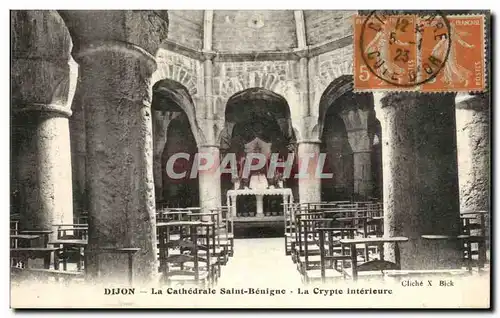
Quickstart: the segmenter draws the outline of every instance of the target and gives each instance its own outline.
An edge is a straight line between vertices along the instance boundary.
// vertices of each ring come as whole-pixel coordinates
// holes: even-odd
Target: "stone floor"
[[[234,246],[235,253],[226,266],[222,268],[222,274],[218,284],[219,287],[229,286],[233,287],[238,286],[250,287],[249,282],[253,285],[258,286],[269,286],[270,282],[277,285],[285,285],[296,286],[301,285],[301,277],[292,261],[290,257],[285,255],[284,237],[278,237],[276,238],[255,238],[235,239]]]

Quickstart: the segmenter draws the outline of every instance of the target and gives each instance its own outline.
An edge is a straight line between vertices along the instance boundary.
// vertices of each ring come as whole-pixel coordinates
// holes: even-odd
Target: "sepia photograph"
[[[242,308],[309,309],[491,309],[491,256],[491,14],[489,10],[276,10],[170,10],[167,3],[165,10],[10,10],[10,109],[9,113],[10,175],[10,307],[14,309],[80,308],[233,309]]]

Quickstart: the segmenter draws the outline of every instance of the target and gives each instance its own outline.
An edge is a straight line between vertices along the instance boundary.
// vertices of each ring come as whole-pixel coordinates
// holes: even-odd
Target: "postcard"
[[[491,307],[490,143],[491,21],[490,11],[417,10],[166,10],[11,10],[10,203],[10,287],[12,308],[150,308],[173,309],[212,308],[350,309],[379,308],[464,308],[487,309]]]

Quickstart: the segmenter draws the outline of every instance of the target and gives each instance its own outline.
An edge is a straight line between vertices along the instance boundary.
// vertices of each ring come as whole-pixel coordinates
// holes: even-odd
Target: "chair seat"
[[[308,248],[308,253],[311,255],[319,254],[320,252],[320,247],[316,245],[309,245]],[[305,249],[303,245],[302,247],[302,253],[300,253],[300,247],[299,245],[295,245],[295,252],[298,254],[303,254],[305,253]],[[335,252],[339,253],[342,251],[342,247],[338,246],[334,246],[332,250]],[[329,250],[329,246],[325,244],[325,251],[327,251]]]
[[[220,239],[220,245],[222,246],[226,246],[231,245],[231,240],[229,239]]]
[[[195,276],[193,275],[175,275],[171,276],[167,276],[167,278],[166,279],[170,281],[196,281]],[[207,271],[201,271],[199,274],[199,279],[197,280],[205,280],[207,279],[209,275]]]
[[[308,262],[311,263],[320,263],[321,259],[321,255],[311,255],[309,256],[308,257]],[[305,262],[305,256],[299,256],[300,262],[303,263]]]
[[[334,269],[326,269],[325,272],[325,278],[343,278],[343,274],[340,272]],[[307,270],[306,273],[307,278],[315,280],[316,279],[321,279],[321,270],[319,269],[313,269],[311,270]]]
[[[183,267],[186,269],[190,269],[190,270],[194,268],[194,262],[192,261],[188,261],[183,264]],[[206,263],[202,261],[199,261],[198,266],[200,270],[206,270]],[[217,257],[211,257],[210,260],[210,264],[211,266],[215,265],[219,261]]]
[[[215,254],[218,255],[222,254],[226,249],[222,246],[216,246],[215,249]],[[204,255],[208,252],[205,250],[198,250],[198,255]],[[213,254],[214,254],[214,252],[213,248],[210,248],[210,253]]]

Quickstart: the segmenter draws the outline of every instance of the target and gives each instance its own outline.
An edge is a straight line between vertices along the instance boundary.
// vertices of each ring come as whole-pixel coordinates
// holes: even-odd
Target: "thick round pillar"
[[[71,43],[69,33],[62,19],[57,12],[49,10],[15,11],[11,12],[11,41],[12,63],[11,69],[12,151],[12,188],[17,192],[15,209],[20,213],[20,229],[52,229],[52,223],[73,223],[72,182],[69,129],[67,120],[71,113],[68,101],[69,96],[70,68],[69,64]]]
[[[409,238],[408,242],[400,244],[402,269],[422,269],[455,268],[461,265],[461,257],[460,244],[455,241],[426,241],[420,236],[430,234],[457,236],[460,230],[458,178],[457,167],[454,95],[397,94],[392,92],[381,99],[381,109],[377,111],[382,127],[384,195],[385,235],[394,236],[404,236]]]
[[[371,151],[367,150],[362,151],[357,151],[353,152],[354,178],[354,193],[360,197],[366,199],[372,196],[373,186],[372,180],[371,163]]]
[[[205,212],[209,212],[210,210],[221,206],[221,193],[220,166],[220,160],[219,147],[210,145],[205,146],[199,146],[200,169],[198,174],[199,180],[199,186],[200,206]]]
[[[320,142],[312,141],[302,141],[298,143],[298,151],[297,151],[299,170],[299,175],[295,175],[298,179],[299,195],[299,199],[300,203],[315,202],[321,202],[321,187],[320,170],[318,173],[318,160],[320,152]]]
[[[456,101],[457,140],[460,194],[460,212],[471,211],[489,210],[490,194],[490,138],[489,134],[490,126],[490,109],[489,96],[485,94],[475,95],[457,96]]]
[[[155,205],[154,197],[151,98],[150,78],[156,66],[153,56],[139,47],[121,42],[95,42],[76,51],[75,59],[80,65],[79,81],[74,103],[85,104],[85,111],[87,154],[86,169],[89,200],[89,272],[95,274],[100,271],[101,280],[115,280],[126,281],[128,273],[126,255],[113,255],[104,253],[97,257],[95,250],[105,248],[132,247],[141,249],[134,255],[134,281],[141,283],[153,278],[157,271],[156,256]]]
[[[72,113],[70,120],[71,158],[72,164],[73,192],[73,199],[75,212],[78,216],[83,212],[88,210],[88,206],[86,188],[86,156],[85,121],[84,104],[73,104]]]
[[[372,196],[373,187],[372,174],[371,149],[371,141],[367,129],[358,129],[347,132],[349,143],[353,152],[353,170],[354,194],[361,198],[367,199]]]
[[[22,109],[17,109],[13,121],[13,144],[16,149],[13,154],[16,172],[17,186],[21,198],[19,208],[21,229],[52,229],[53,224],[69,224],[73,223],[72,189],[70,144],[68,118],[70,114],[68,110],[55,108],[48,105],[35,105]]]

